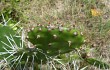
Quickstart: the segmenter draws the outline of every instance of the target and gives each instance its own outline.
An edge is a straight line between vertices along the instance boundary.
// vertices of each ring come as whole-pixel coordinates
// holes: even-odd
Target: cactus
[[[3,59],[7,60],[7,61],[10,66],[10,67],[14,67],[13,66],[18,69],[20,65],[24,67],[22,68],[26,68],[28,66],[30,67],[30,63],[31,65],[33,60],[34,62],[34,64],[40,64],[42,59],[43,63],[45,63],[48,59],[49,61],[50,57],[55,56],[61,54],[67,53],[71,51],[76,48],[79,48],[83,42],[83,36],[82,36],[75,30],[64,30],[63,28],[63,31],[59,31],[59,29],[57,28],[52,30],[52,31],[45,27],[41,27],[39,26],[37,27],[33,30],[28,33],[28,40],[34,44],[36,46],[33,48],[25,47],[23,43],[23,47],[19,44],[21,44],[21,39],[16,37],[16,34],[14,30],[7,26],[1,26],[0,29],[1,36],[0,41],[1,39],[0,43],[1,47],[0,51],[1,53],[1,57],[0,55],[1,60]],[[7,53],[3,55],[3,53],[5,53],[6,51]],[[18,58],[18,60],[14,60],[16,59]],[[36,66],[34,65],[33,65],[34,67]],[[29,65],[25,65],[28,64],[29,64]],[[43,30],[40,30],[41,29]],[[65,38],[66,37],[68,38]]]
[[[19,42],[17,39],[19,38],[16,37],[15,39],[14,35],[15,37],[16,35],[15,31],[13,31],[10,27],[6,26],[0,26],[0,47],[4,47],[8,48],[10,48],[6,46],[9,45],[10,44],[8,40],[10,39],[7,37],[11,37],[11,36],[14,37],[15,41],[16,43],[20,43]],[[3,52],[3,48],[1,48],[0,51],[1,52]],[[4,44],[5,44],[5,45],[4,46]],[[6,44],[7,44],[8,45],[6,45]]]
[[[20,43],[21,41],[19,37],[16,37],[17,35],[15,31],[11,28],[8,26],[6,26],[0,25],[0,60],[1,60],[0,64],[4,63],[3,64],[3,69],[5,66],[5,62],[7,65],[6,61],[7,59],[7,62],[11,60],[11,59],[15,57],[16,56],[13,56],[17,49],[18,47],[19,49]],[[2,69],[1,68],[1,70],[2,70]]]
[[[84,43],[84,39],[80,32],[76,31],[78,30],[72,29],[61,27],[53,27],[49,25],[50,26],[45,27],[47,26],[38,26],[33,29],[35,30],[31,30],[28,34],[28,39],[31,43],[35,45],[35,47],[40,49],[43,50],[44,53],[50,56],[55,56],[59,54],[62,54],[67,53],[75,49],[76,48],[80,48],[80,46]]]
[[[74,50],[79,49],[84,42],[84,37],[82,33],[74,29],[61,26],[43,25],[39,25],[33,29],[32,27],[32,30],[28,32],[27,40],[31,42],[33,45],[33,47],[29,47],[24,45],[24,42],[22,38],[23,36],[22,34],[21,38],[17,37],[17,33],[11,28],[8,26],[0,26],[0,48],[1,46],[0,53],[0,60],[2,60],[1,63],[5,62],[9,66],[11,70],[22,70],[20,69],[27,70],[29,66],[30,67],[33,69],[38,70],[39,68],[39,64],[46,64],[46,62],[53,59],[55,55],[56,56],[59,56],[56,58],[60,59],[59,58],[62,60],[58,62],[60,62],[64,61],[65,62],[72,61],[63,54],[68,53]],[[87,63],[93,65],[94,61],[95,62],[97,63],[93,66],[101,66],[100,69],[104,64],[105,68],[109,68],[109,65],[106,64],[100,61],[94,60],[96,59],[84,58],[82,57]],[[6,67],[4,64],[2,69]],[[78,57],[77,55],[77,58],[80,58],[80,56]],[[73,59],[74,59],[74,57],[70,57]]]

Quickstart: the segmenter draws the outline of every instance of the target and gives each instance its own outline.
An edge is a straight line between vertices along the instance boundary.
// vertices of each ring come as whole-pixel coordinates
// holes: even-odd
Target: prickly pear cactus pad
[[[18,43],[20,43],[20,39],[14,36],[16,36],[16,35],[15,31],[9,27],[7,26],[0,26],[0,59],[4,58],[10,55],[8,52],[11,50],[15,50],[13,49],[17,47],[14,46],[18,45],[17,46],[21,45]],[[12,45],[13,44],[14,44],[16,45]],[[16,44],[15,43],[16,41]]]
[[[2,50],[3,48],[2,49],[3,45],[5,47],[3,43],[4,42],[8,44],[9,44],[8,39],[7,41],[7,37],[11,35],[15,35],[15,33],[10,27],[6,26],[0,26],[0,47],[1,47],[0,51],[3,52]]]
[[[35,45],[35,48],[42,49],[44,53],[45,53],[50,56],[55,56],[55,55],[67,53],[75,49],[76,48],[80,48],[81,46],[84,42],[84,38],[81,32],[78,31],[74,29],[71,29],[66,27],[60,26],[49,25],[51,24],[47,25],[39,25],[30,31],[29,30],[27,39],[34,45]]]

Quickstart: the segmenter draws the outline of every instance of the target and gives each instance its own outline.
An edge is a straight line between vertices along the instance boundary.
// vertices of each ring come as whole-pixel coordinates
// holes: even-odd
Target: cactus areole
[[[60,26],[54,26],[50,25],[44,26],[45,25],[40,25],[36,27],[35,28],[28,32],[28,36],[27,38],[34,46],[35,44],[35,48],[37,48],[43,50],[44,53],[50,56],[55,56],[55,55],[67,53],[75,49],[76,48],[80,48],[81,46],[84,42],[84,38],[82,34],[82,32],[80,32],[77,30],[70,28],[72,29]]]

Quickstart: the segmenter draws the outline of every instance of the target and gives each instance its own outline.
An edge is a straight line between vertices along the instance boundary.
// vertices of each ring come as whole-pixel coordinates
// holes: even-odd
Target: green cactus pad
[[[14,50],[11,48],[13,48],[11,44],[15,44],[14,43],[13,40],[14,40],[15,41],[17,46],[21,45],[20,44],[20,39],[14,36],[16,35],[16,34],[14,30],[7,26],[0,26],[0,53],[1,51],[0,55],[0,59],[3,58],[4,58],[10,55],[9,53],[3,55],[2,53],[4,52],[4,53],[9,51],[7,50]],[[13,37],[13,39],[12,41],[12,38],[10,37]]]
[[[53,27],[53,28],[50,26],[51,27],[47,26],[38,26],[36,27],[32,30],[29,32],[28,33],[28,39],[30,42],[36,46],[36,48],[42,49],[43,51],[44,52],[49,55],[52,56],[60,54],[67,53],[71,51],[76,48],[80,48],[80,47],[84,42],[84,38],[79,31],[75,30],[76,29],[72,29],[61,27]]]

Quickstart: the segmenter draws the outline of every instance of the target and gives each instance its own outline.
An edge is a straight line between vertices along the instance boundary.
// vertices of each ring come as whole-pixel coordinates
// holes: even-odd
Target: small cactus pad
[[[50,25],[46,26],[42,25],[40,25],[36,27],[35,28],[28,32],[28,36],[27,38],[32,44],[36,46],[36,48],[42,49],[43,51],[44,52],[49,55],[51,56],[60,54],[67,53],[71,51],[76,48],[81,48],[79,47],[83,44],[84,40],[84,36],[83,38],[82,33],[74,29],[70,29],[65,27],[59,26],[54,26]]]

